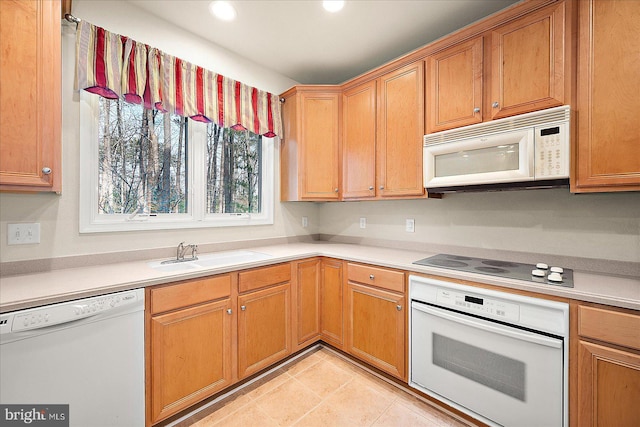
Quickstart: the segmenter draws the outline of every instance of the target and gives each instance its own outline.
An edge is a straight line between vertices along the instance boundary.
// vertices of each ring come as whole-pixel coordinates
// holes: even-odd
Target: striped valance
[[[132,103],[143,104],[147,107],[205,122],[213,122],[223,127],[249,130],[257,134],[269,137],[282,136],[281,109],[278,96],[244,84],[185,61],[127,37],[112,33],[83,20],[78,24],[76,44],[76,90],[83,89],[107,98],[116,99],[120,98]]]

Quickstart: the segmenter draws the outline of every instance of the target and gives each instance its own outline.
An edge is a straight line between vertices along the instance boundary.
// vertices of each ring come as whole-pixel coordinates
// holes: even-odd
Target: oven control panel
[[[497,299],[487,298],[450,290],[438,289],[436,297],[436,302],[441,305],[469,313],[500,320],[511,321],[518,321],[520,316],[520,309],[519,305]]]

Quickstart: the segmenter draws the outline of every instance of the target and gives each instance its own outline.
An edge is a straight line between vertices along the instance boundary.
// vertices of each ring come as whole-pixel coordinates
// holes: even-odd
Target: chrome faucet
[[[197,245],[194,244],[184,245],[185,242],[180,242],[177,248],[176,255],[176,261],[188,261],[197,259]],[[191,258],[185,260],[185,253],[191,248]]]

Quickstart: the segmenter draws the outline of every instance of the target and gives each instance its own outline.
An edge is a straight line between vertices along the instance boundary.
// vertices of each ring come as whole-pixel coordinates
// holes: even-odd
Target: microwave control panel
[[[547,126],[539,126],[535,128],[535,179],[546,179],[565,178],[569,177],[569,129],[567,123],[558,123],[558,124]]]

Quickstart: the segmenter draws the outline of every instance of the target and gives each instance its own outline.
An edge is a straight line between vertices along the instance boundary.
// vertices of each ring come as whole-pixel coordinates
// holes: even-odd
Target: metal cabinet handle
[[[401,311],[402,309],[402,305],[397,305],[396,307],[397,311]]]
[[[380,190],[384,190],[384,186],[380,186],[379,188]]]
[[[245,311],[246,310],[246,306],[243,305],[240,307],[242,311]]]
[[[475,107],[473,110],[473,113],[478,113],[480,112],[480,108],[479,107]]]
[[[338,190],[340,189],[336,188],[335,187],[334,192],[338,193],[340,191]]]
[[[47,175],[51,174],[52,170],[48,167],[43,167],[42,169],[42,173],[46,175]]]
[[[369,186],[369,190],[374,190],[374,186]]]
[[[374,280],[375,276],[372,274],[370,274],[369,278],[371,279],[369,280]]]
[[[493,102],[492,106],[493,108],[497,108],[499,107],[499,103],[497,102]]]
[[[227,309],[227,313],[230,315],[232,314],[232,309],[228,308],[230,309]]]

